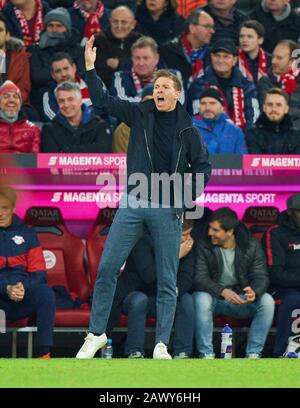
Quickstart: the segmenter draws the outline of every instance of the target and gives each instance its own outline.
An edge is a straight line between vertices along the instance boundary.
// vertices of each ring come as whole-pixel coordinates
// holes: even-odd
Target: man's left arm
[[[257,92],[254,84],[250,83],[247,87],[244,92],[244,108],[246,123],[246,128],[252,128],[257,119],[260,113],[259,104],[257,96]]]

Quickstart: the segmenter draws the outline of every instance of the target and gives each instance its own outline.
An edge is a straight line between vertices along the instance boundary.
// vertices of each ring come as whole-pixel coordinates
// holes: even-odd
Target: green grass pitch
[[[0,387],[24,387],[28,388],[67,387],[86,388],[90,387],[103,388],[119,387],[123,388],[182,387],[186,388],[193,387],[200,388],[225,387],[249,387],[270,388],[300,387],[300,359],[271,359],[249,360],[244,359],[214,360],[189,359],[185,360],[154,360],[150,359],[138,360],[119,359],[105,360],[99,359],[87,360],[65,359],[54,358],[50,360],[34,359],[4,359],[0,360]]]

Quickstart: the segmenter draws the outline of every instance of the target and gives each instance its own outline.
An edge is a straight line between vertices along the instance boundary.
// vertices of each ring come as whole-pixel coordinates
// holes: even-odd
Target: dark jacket
[[[293,122],[295,128],[300,129],[300,74],[297,79],[297,83],[298,85],[296,89],[293,93],[289,95],[289,113]],[[266,92],[270,89],[275,87],[281,88],[281,84],[277,80],[276,76],[273,74],[271,69],[268,70],[268,75],[263,77],[259,80],[257,88],[258,90],[258,94],[259,104],[262,109],[264,99]]]
[[[244,224],[240,223],[235,233],[236,241],[235,258],[234,263],[236,276],[238,281],[238,286],[233,288],[239,294],[245,286],[249,286],[253,289],[258,297],[262,295],[267,290],[269,283],[265,257],[261,244],[254,238]],[[206,233],[206,238],[204,242],[199,241],[197,245],[195,273],[195,280],[194,289],[198,291],[205,291],[217,298],[222,298],[221,293],[225,288],[218,283],[222,273],[223,262],[221,252],[219,247],[212,244]]]
[[[234,41],[237,46],[239,42],[239,30],[242,23],[249,19],[246,14],[234,7],[233,8],[233,23],[226,25],[221,21],[221,19],[214,14],[212,8],[208,5],[204,7],[203,6],[203,10],[210,14],[214,20],[215,26],[215,32],[212,38],[212,43],[220,39],[226,38],[230,38]]]
[[[249,18],[259,21],[265,28],[264,42],[263,47],[268,52],[272,53],[275,47],[280,40],[287,39],[293,40],[297,42],[300,36],[300,16],[293,11],[284,19],[280,21],[276,21],[272,14],[263,10],[261,6],[258,7],[250,13]]]
[[[258,105],[256,89],[254,84],[242,75],[241,71],[236,67],[234,66],[231,77],[226,90],[222,89],[228,103],[233,100],[232,89],[233,87],[242,88],[244,93],[244,110],[246,122],[246,127],[251,127],[258,116]],[[194,80],[189,89],[188,94],[188,110],[191,115],[196,115],[199,111],[199,98],[203,91],[210,86],[215,86],[220,87],[220,83],[219,78],[216,74],[211,65],[208,65],[203,76]],[[198,106],[196,105],[198,100]]]
[[[83,115],[81,123],[77,128],[73,128],[61,114],[62,113],[57,114],[53,120],[45,125],[42,130],[42,148],[42,152],[47,153],[108,153],[112,151],[112,137],[109,125],[97,116],[93,114],[91,108],[87,107],[83,104]]]
[[[118,279],[112,307],[108,325],[109,331],[118,323],[122,308],[122,302],[130,292],[137,290],[142,292],[152,297],[156,296],[157,288],[157,280],[155,256],[153,239],[147,231],[133,249],[127,260],[125,269]],[[194,276],[195,252],[194,248],[184,257],[180,260],[178,269],[177,282],[178,296],[180,297],[192,290]]]
[[[97,77],[95,70],[87,71],[86,77],[91,99],[95,107],[100,108],[105,107],[108,113],[114,115],[120,120],[128,125],[131,129],[127,155],[127,178],[136,173],[143,173],[149,182],[151,179],[151,173],[154,173],[153,160],[153,145],[154,111],[156,108],[153,100],[139,103],[133,103],[119,99],[110,95],[99,77]],[[172,151],[171,169],[172,173],[178,173],[182,175],[185,173],[192,173],[193,194],[193,198],[196,199],[196,174],[201,172],[204,176],[204,187],[208,183],[211,173],[211,165],[208,159],[208,153],[199,134],[197,129],[193,126],[191,119],[179,102],[177,104],[176,109],[178,121],[175,125],[176,136],[174,139]],[[178,192],[175,185],[174,191],[174,195],[179,197],[182,192]],[[136,186],[128,186],[128,193]]]
[[[278,124],[270,121],[263,112],[259,117],[255,124],[255,127],[245,130],[246,136],[246,141],[248,148],[250,154],[300,154],[300,130],[293,129],[293,124],[289,114],[285,115],[282,121]]]
[[[96,36],[95,41],[95,47],[97,47],[97,55],[95,63],[95,68],[98,74],[102,79],[108,88],[110,88],[112,80],[113,74],[118,70],[122,68],[122,64],[124,63],[126,59],[130,58],[130,51],[132,44],[142,35],[134,31],[132,31],[128,36],[128,37],[122,40],[115,37],[113,35],[110,28],[109,28],[104,31],[100,33]],[[110,67],[106,64],[108,58],[119,58],[119,67],[115,70]]]
[[[182,43],[182,36],[180,36],[175,38],[171,41],[165,43],[159,47],[159,53],[161,58],[166,65],[170,69],[175,69],[181,72],[182,78],[186,90],[192,81],[192,65],[189,59],[184,50]],[[206,50],[205,55],[203,61],[203,68],[204,70],[208,64],[209,66],[210,60],[208,46],[205,46]]]
[[[169,1],[168,6],[157,21],[155,21],[148,10],[144,4],[140,5],[136,11],[136,19],[140,27],[139,31],[144,35],[151,36],[159,44],[169,41],[176,37],[180,33],[184,30],[185,22],[184,18],[175,11],[171,6]]]
[[[70,15],[72,23],[72,27],[76,28],[79,31],[81,40],[83,38],[86,21],[85,19],[78,8],[77,8],[72,7],[68,9],[68,11]],[[108,15],[107,10],[104,9],[104,12],[101,18],[100,17],[100,22],[101,30],[103,30],[107,28],[109,24]],[[80,44],[80,39],[79,42]]]
[[[300,228],[295,225],[288,215],[286,210],[279,215],[278,224],[269,228],[263,240],[264,246],[266,251],[271,283],[272,288],[293,288],[300,289]]]
[[[11,36],[18,38],[23,39],[23,36],[20,23],[16,16],[15,12],[14,11],[14,5],[10,2],[8,2],[3,10],[3,12],[7,20],[8,31],[9,31]],[[42,0],[43,11],[43,15],[45,18],[45,16],[50,10],[49,4],[46,1]]]
[[[0,228],[0,295],[5,295],[7,285],[14,285],[19,282],[23,283],[25,289],[33,283],[38,283],[39,279],[45,279],[45,262],[41,246],[33,229],[29,228],[22,223],[18,217],[14,214],[12,224],[6,228]]]

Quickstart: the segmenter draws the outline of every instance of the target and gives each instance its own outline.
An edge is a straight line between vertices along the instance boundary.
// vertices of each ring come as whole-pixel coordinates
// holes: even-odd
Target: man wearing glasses
[[[202,75],[206,66],[209,62],[209,55],[208,48],[215,30],[214,21],[210,15],[200,9],[196,9],[191,12],[186,21],[186,32],[183,33],[178,37],[160,47],[159,52],[161,57],[169,68],[179,70],[182,74],[184,84],[185,88],[188,88],[191,82]]]

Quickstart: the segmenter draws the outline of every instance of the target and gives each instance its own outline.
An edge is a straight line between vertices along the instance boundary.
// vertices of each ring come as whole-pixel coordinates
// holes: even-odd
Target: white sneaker
[[[251,359],[260,359],[261,357],[259,353],[249,353],[246,357],[246,358]]]
[[[171,355],[169,354],[167,350],[167,346],[164,343],[160,342],[158,343],[157,343],[154,349],[153,354],[153,359],[172,359]]]
[[[95,336],[94,334],[90,333],[85,337],[85,341],[83,345],[76,355],[76,358],[81,359],[92,359],[97,351],[105,346],[107,342],[107,337],[105,333],[99,336]]]

